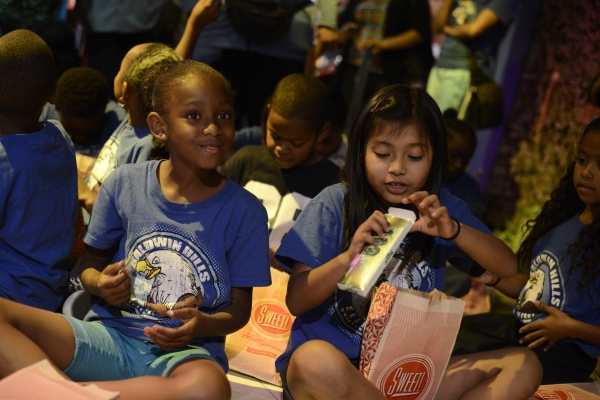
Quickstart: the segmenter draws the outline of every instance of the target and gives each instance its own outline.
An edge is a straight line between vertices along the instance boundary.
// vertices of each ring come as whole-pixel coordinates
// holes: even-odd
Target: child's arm
[[[108,249],[99,249],[88,246],[83,256],[79,271],[82,284],[87,291],[104,299],[111,305],[118,305],[130,300],[130,279],[127,272],[121,273],[120,272],[124,265],[124,260],[113,264],[109,264],[116,250],[116,247]]]
[[[492,286],[504,294],[514,299],[517,299],[521,291],[529,279],[529,275],[525,274],[518,274],[510,278],[501,278],[490,273],[490,272],[486,272],[478,277],[471,277],[471,280],[476,282],[485,284],[489,286]]]
[[[532,349],[541,345],[546,342],[545,351],[549,349],[558,341],[567,337],[583,340],[600,345],[600,326],[589,324],[572,318],[563,312],[556,308],[545,304],[535,300],[536,307],[542,311],[548,314],[547,318],[528,324],[522,327],[519,332],[526,334],[521,338],[520,343],[531,342],[528,347]]]
[[[185,308],[167,311],[167,315],[173,319],[180,319],[185,323],[177,328],[170,328],[159,325],[144,328],[144,334],[160,347],[167,350],[185,347],[195,338],[199,336],[224,336],[240,329],[247,323],[250,317],[252,301],[252,288],[240,288],[232,287],[230,304],[214,314],[206,314],[195,308]]]
[[[84,208],[91,214],[97,196],[97,192],[90,190],[84,180],[83,175],[78,171],[78,197],[80,206]]]
[[[446,0],[440,10],[432,20],[432,29],[434,34],[441,33],[444,27],[447,24],[453,4],[453,0]]]
[[[405,49],[411,48],[417,46],[423,42],[424,40],[423,36],[415,29],[410,29],[397,35],[392,36],[379,40],[368,39],[362,42],[360,48],[372,48],[372,53],[378,53],[382,51]]]
[[[197,4],[193,8],[187,20],[184,32],[178,44],[175,49],[175,52],[185,59],[189,59],[192,55],[195,44],[202,29],[207,25],[217,20],[219,17],[221,6],[221,0],[198,0]]]
[[[447,25],[443,27],[443,32],[448,35],[463,40],[470,40],[479,36],[492,27],[500,22],[498,15],[490,9],[483,9],[476,17],[473,21],[460,26],[449,26]]]
[[[351,262],[366,244],[375,244],[374,235],[381,236],[390,229],[385,215],[379,211],[375,211],[357,230],[348,249],[318,268],[313,268],[301,263],[295,263],[288,285],[288,289],[286,297],[286,303],[292,315],[300,315],[314,308],[323,302],[337,287],[337,283],[349,267]]]
[[[451,238],[460,230],[459,234],[454,240],[455,244],[466,253],[483,268],[495,275],[504,278],[513,277],[517,272],[517,258],[511,249],[503,242],[494,236],[470,227],[459,222],[459,225],[450,218],[447,208],[441,205],[439,198],[424,191],[419,191],[403,199],[402,203],[407,204],[412,203],[417,206],[421,217],[414,224],[411,231],[419,231],[432,236],[439,236],[443,238]]]

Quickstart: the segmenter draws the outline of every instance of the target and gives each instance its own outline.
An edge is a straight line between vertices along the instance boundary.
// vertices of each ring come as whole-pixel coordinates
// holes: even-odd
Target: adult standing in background
[[[174,0],[137,0],[133,1],[115,0],[76,0],[76,11],[78,18],[86,29],[86,40],[85,45],[89,66],[99,71],[109,82],[113,82],[120,68],[121,61],[127,52],[134,46],[142,43],[159,42],[174,46],[174,33],[181,16],[181,10]]]
[[[238,127],[260,125],[260,118],[263,106],[277,84],[283,77],[293,73],[303,73],[308,53],[314,45],[314,26],[318,27],[317,32],[318,48],[325,48],[337,44],[337,8],[338,0],[320,0],[302,8],[294,14],[289,31],[279,39],[270,42],[258,41],[250,41],[234,29],[227,15],[227,0],[220,14],[218,21],[206,27],[200,35],[193,55],[193,59],[207,63],[225,75],[236,92],[236,110],[240,118]],[[188,14],[198,0],[180,0],[183,12]],[[291,6],[303,5],[307,0],[272,0],[273,2]]]
[[[434,18],[433,23],[434,34],[442,32],[446,35],[440,45],[440,55],[430,73],[426,91],[434,98],[442,112],[450,108],[458,110],[466,93],[470,86],[470,76],[469,59],[472,55],[475,65],[481,69],[486,76],[492,77],[496,59],[498,46],[512,20],[516,17],[518,7],[517,0],[446,0],[439,12]]]

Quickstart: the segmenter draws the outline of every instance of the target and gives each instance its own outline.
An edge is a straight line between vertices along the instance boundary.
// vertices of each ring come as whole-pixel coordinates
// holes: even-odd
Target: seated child
[[[500,277],[511,277],[517,273],[517,260],[510,248],[491,234],[484,224],[472,215],[464,203],[440,187],[447,151],[443,118],[434,100],[421,89],[400,85],[392,85],[378,92],[366,102],[355,121],[350,138],[347,161],[341,173],[343,183],[327,187],[308,204],[284,239],[275,256],[280,263],[291,272],[286,300],[289,311],[295,316],[287,349],[275,362],[284,386],[284,399],[386,399],[382,392],[356,368],[369,299],[338,289],[337,283],[348,269],[352,260],[367,245],[376,243],[374,236],[382,237],[390,228],[384,214],[390,206],[412,209],[419,217],[395,255],[397,263],[381,277],[394,286],[426,292],[443,289],[444,269],[447,260],[464,271],[470,271],[476,263]],[[528,349],[514,348],[450,359],[439,388],[445,400],[460,399],[528,399],[540,385],[541,368],[534,354]]]
[[[477,139],[474,131],[467,123],[457,118],[457,112],[453,109],[448,109],[443,113],[447,135],[448,151],[448,158],[442,181],[442,187],[465,202],[474,216],[479,217],[483,200],[480,186],[472,176],[465,171],[476,149]],[[465,311],[467,313],[481,310],[485,302],[487,290],[483,285],[473,283],[465,273],[459,271],[451,266],[447,267],[444,286],[446,294],[457,297],[461,297],[472,291],[473,295],[480,294],[473,297],[478,302],[469,304]],[[471,310],[471,306],[476,307]]]
[[[120,165],[146,161],[150,159],[150,150],[152,146],[152,137],[147,123],[146,117],[151,110],[147,103],[143,103],[142,92],[142,83],[147,72],[156,64],[168,64],[190,56],[198,36],[204,26],[216,20],[220,10],[220,2],[216,0],[199,1],[191,12],[186,24],[185,30],[175,50],[165,45],[158,43],[146,43],[135,46],[126,54],[122,61],[120,69],[114,80],[114,93],[115,97],[128,113],[128,119],[118,126],[104,146],[87,183],[90,190],[83,190],[80,196],[83,200],[86,210],[91,213],[100,184]]]
[[[270,235],[270,248],[274,251],[301,211],[308,202],[327,186],[339,182],[339,167],[315,151],[315,146],[327,138],[331,128],[329,111],[330,107],[330,99],[325,85],[316,78],[300,74],[293,74],[285,77],[279,82],[274,91],[269,104],[264,133],[264,145],[248,145],[237,151],[224,165],[221,172],[257,196],[267,209],[272,231]]]
[[[40,37],[28,30],[16,30],[0,37],[0,177],[0,280],[0,297],[47,310],[56,311],[62,303],[69,273],[67,264],[75,238],[75,223],[77,215],[77,173],[74,149],[71,141],[58,122],[37,121],[46,101],[53,102],[56,97],[56,80],[55,65],[51,50]]]
[[[227,80],[210,66],[194,61],[183,61],[172,65],[158,77],[154,93],[155,111],[148,115],[148,122],[153,135],[166,143],[171,155],[169,160],[124,165],[111,174],[101,187],[85,240],[88,245],[80,270],[82,283],[88,291],[102,298],[91,310],[84,321],[0,300],[0,330],[5,338],[0,343],[0,358],[6,360],[0,368],[0,378],[18,369],[47,358],[68,377],[78,382],[93,382],[101,388],[120,392],[121,399],[181,399],[230,399],[231,391],[226,375],[228,365],[224,350],[224,336],[244,326],[249,319],[253,286],[268,286],[270,282],[268,261],[266,212],[255,197],[215,170],[232,143],[234,132],[233,92]]]
[[[462,121],[457,118],[457,112],[453,109],[448,109],[443,114],[447,133],[448,149],[448,158],[447,167],[444,173],[442,184],[442,188],[446,189],[454,195],[467,203],[472,214],[479,217],[483,200],[480,186],[476,180],[466,171],[468,165],[475,152],[477,144],[477,138],[474,131],[466,122]]]
[[[75,67],[64,72],[58,80],[58,94],[56,105],[46,104],[39,121],[51,119],[59,120],[73,141],[77,158],[78,170],[87,177],[103,145],[122,121],[126,119],[127,112],[114,101],[109,99],[109,88],[105,78],[96,70],[86,67]]]
[[[527,222],[528,233],[517,254],[522,267],[527,270],[510,279],[497,277],[487,273],[477,280],[492,286],[518,301],[511,314],[492,313],[464,317],[454,350],[455,354],[465,354],[480,350],[522,345],[534,350],[544,369],[542,384],[586,382],[594,370],[600,353],[600,274],[597,269],[600,262],[600,252],[598,247],[600,219],[600,119],[595,119],[586,126],[579,144],[577,156],[535,220]]]

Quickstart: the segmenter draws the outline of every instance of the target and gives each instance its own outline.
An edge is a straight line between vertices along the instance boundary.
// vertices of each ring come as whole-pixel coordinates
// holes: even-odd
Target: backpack
[[[266,43],[275,41],[285,35],[289,30],[294,14],[311,3],[310,0],[305,1],[295,6],[289,6],[275,2],[274,0],[226,0],[226,9],[228,17],[234,30],[241,34],[250,42],[261,42]]]

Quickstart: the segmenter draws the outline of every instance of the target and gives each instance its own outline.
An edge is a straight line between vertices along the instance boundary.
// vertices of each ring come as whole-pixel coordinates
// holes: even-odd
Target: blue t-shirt
[[[522,323],[527,324],[547,317],[547,313],[535,312],[528,313],[519,311],[519,307],[527,302],[538,300],[562,311],[572,318],[590,324],[600,326],[600,304],[598,296],[593,287],[589,291],[585,287],[583,293],[577,291],[578,284],[582,279],[582,272],[581,268],[574,270],[569,280],[569,270],[572,263],[571,255],[565,256],[569,246],[576,241],[580,231],[585,226],[577,214],[554,229],[537,242],[533,252],[534,256],[530,268],[530,279],[521,292],[513,313]],[[594,358],[600,356],[600,345],[580,340],[575,340],[585,353]],[[600,284],[598,278],[594,284],[597,288]]]
[[[270,286],[269,255],[267,241],[267,217],[264,208],[256,198],[229,179],[220,192],[205,201],[189,204],[174,203],[166,199],[156,177],[159,160],[140,164],[131,164],[120,167],[102,184],[84,242],[102,250],[119,243],[116,259],[125,259],[132,276],[132,300],[115,308],[102,301],[93,307],[85,320],[97,320],[106,325],[114,327],[126,335],[143,340],[149,340],[143,333],[143,328],[157,324],[174,327],[181,325],[181,321],[166,317],[166,310],[173,308],[196,307],[203,312],[213,314],[229,304],[231,287]],[[227,371],[227,363],[223,347],[224,337],[197,337],[191,342],[208,350]]]
[[[344,184],[337,184],[327,188],[311,201],[300,215],[294,226],[284,239],[275,256],[284,267],[291,270],[295,262],[303,263],[312,268],[318,268],[344,251],[344,237],[343,202],[346,191]],[[279,371],[295,349],[309,340],[318,339],[328,341],[341,351],[350,359],[356,359],[359,355],[364,323],[368,310],[368,301],[361,296],[337,289],[322,304],[296,318],[293,324],[287,349],[276,361],[276,367]],[[476,263],[452,242],[436,237],[434,247],[431,254],[422,255],[420,263],[413,263],[400,274],[393,271],[388,274],[388,280],[395,286],[428,292],[434,289],[443,290],[444,268],[446,260],[462,271],[469,272]],[[447,190],[442,190],[440,194],[441,204],[447,207],[450,214],[464,224],[486,233],[490,233],[486,226],[472,215],[464,202],[453,196]],[[401,261],[409,235],[394,257]]]
[[[476,180],[472,176],[465,172],[462,172],[456,179],[442,182],[442,188],[446,189],[455,196],[463,200],[469,207],[472,214],[479,217],[483,201],[483,197],[481,192],[481,188]]]
[[[140,163],[150,160],[150,151],[152,147],[152,136],[149,129],[145,128],[138,128],[129,124],[127,120],[124,120],[111,135],[104,145],[92,169],[88,182],[88,186],[92,189],[98,184],[102,184],[111,173],[119,166],[132,163]]]
[[[67,263],[75,240],[75,224],[79,209],[77,195],[77,173],[74,149],[71,140],[58,121],[43,121],[44,128],[34,133],[6,135],[0,139],[0,296],[28,305],[56,312],[62,302],[69,275]]]
[[[507,27],[517,14],[518,4],[516,0],[454,0],[448,23],[449,26],[461,26],[474,20],[482,9],[488,9],[495,13],[500,22],[493,26],[477,37],[468,42],[447,35],[441,43],[439,57],[436,63],[436,67],[452,69],[469,69],[469,51],[471,50],[478,66],[490,76],[494,66],[497,53],[498,46],[506,31]]]

